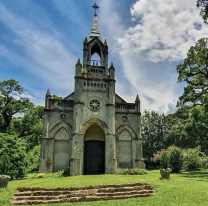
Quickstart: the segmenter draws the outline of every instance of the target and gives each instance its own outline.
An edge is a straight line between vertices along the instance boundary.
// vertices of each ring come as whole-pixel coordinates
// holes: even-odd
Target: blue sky
[[[122,0],[118,1],[112,0],[97,0],[96,3],[101,7],[98,11],[98,15],[101,32],[103,39],[107,39],[109,47],[109,66],[112,61],[116,69],[116,92],[125,99],[130,102],[134,102],[137,92],[141,100],[142,110],[147,109],[153,109],[160,112],[170,113],[175,111],[175,105],[179,97],[182,93],[184,84],[178,84],[177,80],[176,65],[180,63],[184,59],[189,48],[196,43],[199,38],[206,37],[208,33],[208,28],[203,23],[195,4],[195,0],[148,0]],[[64,97],[74,91],[74,79],[75,65],[79,57],[82,60],[83,39],[89,35],[94,12],[91,6],[96,2],[89,0],[2,0],[0,2],[0,81],[11,79],[16,79],[24,88],[24,97],[28,97],[37,105],[44,105],[44,100],[46,91],[49,87],[52,94]]]

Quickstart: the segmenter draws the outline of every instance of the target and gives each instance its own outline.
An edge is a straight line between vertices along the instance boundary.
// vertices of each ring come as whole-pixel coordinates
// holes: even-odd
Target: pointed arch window
[[[102,65],[100,64],[101,60],[100,62],[101,58],[101,50],[99,45],[97,41],[96,41],[93,46],[91,50],[91,65],[98,66]]]

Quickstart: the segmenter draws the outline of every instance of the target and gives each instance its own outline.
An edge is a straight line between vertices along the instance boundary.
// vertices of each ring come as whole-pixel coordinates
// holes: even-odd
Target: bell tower
[[[74,100],[73,121],[72,158],[70,163],[72,175],[83,174],[87,174],[92,169],[87,168],[91,165],[86,163],[92,160],[86,159],[89,152],[87,148],[91,148],[93,144],[97,144],[97,147],[93,146],[95,151],[102,156],[102,165],[98,168],[103,168],[103,170],[99,172],[109,174],[115,173],[116,166],[115,155],[115,77],[115,70],[113,64],[108,69],[108,48],[107,41],[102,39],[98,21],[98,17],[96,11],[99,7],[95,4],[93,7],[95,11],[90,32],[89,37],[85,37],[83,44],[83,59],[82,64],[79,58],[76,65],[75,78]],[[87,131],[82,131],[84,126],[89,123],[93,128],[87,127]],[[94,54],[97,54],[98,60],[94,60]],[[98,134],[96,136],[96,131],[102,131]],[[102,132],[103,132],[104,136],[101,141]],[[97,151],[98,147],[102,150]]]
[[[87,69],[92,67],[90,66],[99,66],[103,67],[103,72],[106,76],[108,73],[108,47],[106,39],[105,40],[103,43],[102,38],[99,26],[97,13],[95,8],[95,13],[94,15],[90,33],[89,38],[86,37],[83,43],[83,69]],[[100,57],[100,61],[94,61],[93,62],[92,57],[95,53]]]

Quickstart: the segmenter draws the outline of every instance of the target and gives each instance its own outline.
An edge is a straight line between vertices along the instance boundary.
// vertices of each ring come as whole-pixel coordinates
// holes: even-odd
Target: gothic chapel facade
[[[99,27],[97,14],[95,12],[89,38],[85,38],[83,45],[83,63],[78,59],[75,69],[75,85],[74,92],[63,99],[52,99],[48,89],[45,100],[44,119],[43,135],[41,143],[41,151],[39,171],[42,173],[49,173],[58,171],[66,167],[70,167],[70,175],[95,174],[114,174],[117,168],[139,168],[143,167],[142,156],[141,121],[140,104],[140,100],[138,94],[134,103],[128,103],[115,93],[115,69],[112,63],[108,69],[108,49],[107,40],[103,41]],[[91,58],[96,53],[100,56],[100,61],[93,62]]]

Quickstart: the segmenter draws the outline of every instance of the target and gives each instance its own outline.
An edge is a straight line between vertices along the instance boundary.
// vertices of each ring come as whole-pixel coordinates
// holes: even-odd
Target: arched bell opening
[[[91,65],[96,66],[101,66],[101,61],[100,56],[96,53],[94,53],[91,57]]]
[[[99,125],[95,124],[92,124],[87,130],[84,136],[84,173],[85,175],[89,175],[104,174],[105,172],[105,134],[103,130]]]
[[[91,53],[90,64],[94,66],[101,66],[101,59],[102,53],[101,55],[101,50],[100,46],[96,40],[95,42],[91,49]]]

